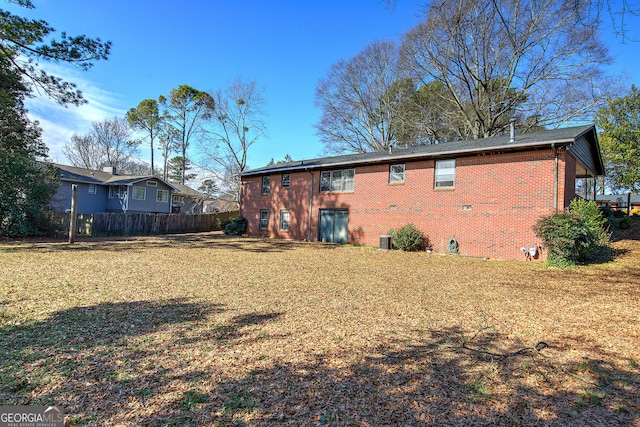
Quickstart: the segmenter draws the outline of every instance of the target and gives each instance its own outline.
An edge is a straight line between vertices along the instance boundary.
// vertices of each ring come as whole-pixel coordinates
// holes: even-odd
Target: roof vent
[[[510,143],[514,143],[515,141],[515,117],[511,117],[510,122]]]
[[[114,166],[106,166],[104,167],[103,167],[102,171],[108,173],[113,174],[111,175],[116,175],[116,167]]]
[[[392,151],[392,144],[389,144],[388,149],[389,154],[393,154]]]

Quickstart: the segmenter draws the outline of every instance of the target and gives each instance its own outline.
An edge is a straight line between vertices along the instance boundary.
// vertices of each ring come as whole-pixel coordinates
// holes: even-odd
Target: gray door
[[[346,243],[348,239],[348,210],[322,209],[324,210],[320,210],[320,219],[319,240],[321,241],[337,243]]]

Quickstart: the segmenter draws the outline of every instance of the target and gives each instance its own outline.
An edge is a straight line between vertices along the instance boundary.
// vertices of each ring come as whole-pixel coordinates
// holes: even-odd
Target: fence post
[[[71,205],[70,220],[69,239],[68,243],[71,244],[75,243],[77,228],[77,201],[78,195],[77,184],[72,184],[72,196]]]

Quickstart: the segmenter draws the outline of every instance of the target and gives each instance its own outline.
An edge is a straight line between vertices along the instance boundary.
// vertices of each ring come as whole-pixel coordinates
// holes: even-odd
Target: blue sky
[[[32,98],[27,105],[33,118],[40,121],[52,160],[65,164],[62,148],[72,134],[87,132],[92,121],[123,114],[142,100],[167,94],[173,88],[185,83],[203,91],[224,88],[239,75],[265,87],[268,138],[260,140],[249,152],[249,167],[259,167],[288,154],[296,160],[320,156],[323,149],[314,127],[321,113],[314,105],[316,84],[336,61],[353,57],[369,43],[381,39],[398,40],[401,35],[419,21],[420,2],[399,0],[393,12],[378,0],[306,1],[265,0],[224,1],[186,0],[181,2],[160,0],[98,1],[76,0],[34,0],[36,9],[31,11],[4,3],[3,7],[19,15],[43,19],[58,30],[73,35],[85,34],[114,42],[109,61],[98,62],[90,72],[81,72],[71,67],[51,64],[47,68],[70,81],[76,82],[89,101],[88,106],[61,108],[45,98]],[[612,72],[626,72],[629,84],[640,85],[640,42],[624,44],[607,35],[612,54],[617,57]],[[640,41],[637,19],[630,35]],[[141,158],[148,158],[148,148],[142,147]]]

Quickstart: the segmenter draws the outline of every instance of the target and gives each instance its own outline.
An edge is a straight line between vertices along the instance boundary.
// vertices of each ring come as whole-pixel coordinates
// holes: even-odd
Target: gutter
[[[551,146],[554,156],[554,177],[553,200],[553,207],[555,212],[558,213],[558,196],[559,188],[558,190],[559,180],[559,167],[558,150],[555,145],[555,143],[552,143]]]

